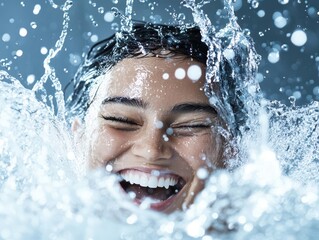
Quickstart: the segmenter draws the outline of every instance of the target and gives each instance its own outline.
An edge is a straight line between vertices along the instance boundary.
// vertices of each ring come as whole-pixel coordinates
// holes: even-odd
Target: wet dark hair
[[[204,64],[207,62],[207,58],[208,47],[202,40],[200,29],[195,26],[176,26],[134,22],[131,32],[121,31],[116,33],[110,37],[95,44],[89,51],[84,62],[80,67],[72,81],[74,89],[73,94],[67,99],[67,105],[72,116],[76,115],[83,118],[90,104],[90,89],[94,84],[97,77],[103,75],[119,62],[126,58],[155,56],[160,57],[174,57],[183,55],[194,59]],[[250,55],[249,46],[238,46],[233,46],[235,57],[229,61],[223,57],[219,66],[220,70],[220,82],[218,87],[216,88],[222,100],[220,105],[224,105],[217,111],[219,114],[223,113],[226,124],[235,123],[228,128],[236,129],[245,124],[247,117],[247,110],[243,101],[246,86],[242,85],[239,81],[245,80],[241,77],[237,77],[236,74],[243,75],[247,74],[246,66],[249,61],[244,57]],[[230,38],[226,33],[225,36],[221,38],[221,42],[225,47],[229,46]],[[205,93],[210,97],[210,93],[214,88],[211,84],[207,84],[209,90]],[[233,120],[227,120],[228,115],[233,115]],[[239,54],[244,49],[246,55]],[[235,70],[232,66],[238,66]]]

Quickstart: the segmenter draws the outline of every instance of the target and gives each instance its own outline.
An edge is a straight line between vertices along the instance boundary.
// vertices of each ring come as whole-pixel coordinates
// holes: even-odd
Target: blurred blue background
[[[237,0],[234,4],[236,16],[241,27],[254,38],[256,50],[262,57],[258,78],[265,97],[272,100],[276,99],[289,104],[289,97],[294,96],[297,105],[303,105],[315,100],[319,100],[319,82],[318,78],[319,58],[319,0]],[[44,73],[43,62],[48,53],[49,49],[53,48],[58,40],[63,26],[63,11],[59,8],[65,1],[59,0],[53,1],[35,0],[31,1],[5,0],[0,0],[0,70],[7,71],[13,76],[21,81],[25,87],[31,88],[34,84]],[[62,49],[52,61],[51,66],[55,68],[57,76],[64,86],[71,80],[84,55],[92,44],[112,34],[120,25],[120,19],[112,14],[111,8],[115,7],[124,13],[126,0],[83,0],[81,1],[73,1],[73,5],[69,11],[70,18],[67,36]],[[179,0],[135,0],[133,7],[133,19],[170,24],[192,22],[191,11],[182,6]],[[213,22],[220,23],[223,27],[223,22],[218,19],[223,5],[221,0],[212,0],[204,9]],[[301,30],[299,35],[292,36],[295,30]]]

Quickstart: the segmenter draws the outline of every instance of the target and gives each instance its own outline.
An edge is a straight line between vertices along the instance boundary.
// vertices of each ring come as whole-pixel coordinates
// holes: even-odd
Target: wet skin
[[[158,184],[160,177],[180,183],[176,192],[169,200],[163,200],[159,203],[150,206],[153,210],[169,213],[190,205],[193,201],[195,196],[202,190],[204,183],[196,174],[199,168],[203,168],[211,171],[216,167],[222,167],[222,140],[215,130],[218,120],[216,112],[211,108],[202,88],[204,84],[204,65],[196,61],[183,57],[168,59],[153,57],[123,59],[106,74],[100,77],[101,83],[93,93],[94,97],[82,127],[76,121],[73,126],[74,132],[81,133],[80,141],[85,145],[90,168],[97,168],[111,166],[113,172],[125,178],[136,176],[142,176],[148,179],[153,175]],[[175,78],[175,70],[181,68],[187,71],[191,65],[198,65],[201,69],[202,75],[199,80],[193,81],[187,75],[181,79]],[[123,185],[134,192],[141,187],[137,184],[133,185],[127,182]],[[158,190],[157,198],[164,198],[162,192]]]

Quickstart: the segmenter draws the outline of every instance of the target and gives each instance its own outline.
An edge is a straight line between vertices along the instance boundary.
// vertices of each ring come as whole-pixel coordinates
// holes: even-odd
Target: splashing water
[[[5,71],[0,71],[0,185],[1,192],[0,201],[0,239],[203,239],[315,239],[318,234],[319,214],[319,194],[317,185],[319,178],[319,150],[318,131],[319,111],[317,102],[305,107],[286,106],[278,102],[269,102],[261,99],[255,76],[259,58],[254,50],[252,41],[238,25],[230,0],[225,1],[224,5],[229,21],[227,25],[217,30],[205,14],[203,7],[212,1],[202,1],[198,3],[192,0],[183,1],[184,6],[192,10],[194,23],[200,27],[204,42],[209,46],[206,79],[212,79],[219,85],[220,95],[216,96],[207,80],[206,91],[212,102],[231,129],[239,120],[236,113],[243,110],[248,117],[247,123],[251,131],[245,131],[245,126],[239,130],[242,134],[236,143],[240,152],[236,158],[229,161],[228,166],[233,171],[219,170],[207,178],[207,186],[200,194],[193,205],[183,213],[179,212],[166,216],[136,207],[118,188],[118,178],[105,172],[86,172],[84,163],[76,157],[64,117],[65,111],[61,84],[54,69],[50,64],[62,48],[68,32],[69,14],[73,1],[66,1],[61,7],[63,14],[63,28],[59,39],[44,61],[44,74],[31,90],[25,89],[20,82]],[[239,77],[235,79],[237,88],[233,92],[225,88],[219,72],[219,64],[227,59],[233,68],[232,74]],[[122,17],[122,30],[129,32],[132,28],[133,0],[128,0],[124,18]],[[49,78],[54,86],[57,111],[54,111],[54,104],[47,101],[48,97],[44,85]],[[236,101],[241,102],[244,109],[235,109],[226,101],[231,93],[236,95]],[[245,58],[242,63],[243,68],[236,68],[238,63],[232,51]],[[55,10],[60,7],[52,1],[48,1]],[[259,1],[247,1],[257,8]],[[1,59],[1,64],[9,61]]]

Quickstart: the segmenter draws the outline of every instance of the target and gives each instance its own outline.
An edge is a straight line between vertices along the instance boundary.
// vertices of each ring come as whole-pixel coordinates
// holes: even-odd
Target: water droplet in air
[[[104,13],[104,7],[99,7],[98,10],[99,13],[102,14]]]
[[[265,11],[263,10],[259,10],[257,13],[258,17],[264,17],[265,15]]]
[[[259,6],[259,2],[257,0],[253,0],[251,3],[252,7],[254,8],[258,8]]]
[[[281,15],[276,17],[275,17],[274,21],[274,25],[278,28],[282,28],[286,26],[287,24],[287,19],[285,18]]]
[[[2,41],[5,42],[9,42],[11,38],[10,34],[6,33],[4,33],[2,37]]]
[[[26,36],[28,32],[26,28],[21,28],[20,27],[19,34],[21,37],[25,37]]]
[[[280,58],[279,51],[276,49],[275,49],[269,53],[268,56],[268,61],[271,63],[276,63],[278,62]]]
[[[203,180],[207,178],[209,174],[208,170],[204,168],[200,168],[198,169],[196,174],[199,179]]]
[[[109,11],[110,12],[106,12],[104,16],[104,20],[107,22],[112,22],[113,21],[115,16],[114,17],[114,13]]]
[[[30,24],[31,28],[36,29],[37,27],[37,26],[36,22],[31,22]]]
[[[288,51],[289,50],[289,46],[287,44],[283,44],[281,47],[282,50],[284,51]]]
[[[46,47],[41,47],[40,51],[42,55],[43,53],[43,55],[47,54],[48,50]]]
[[[290,3],[289,2],[289,0],[278,0],[279,3],[283,5]]]
[[[111,29],[115,31],[118,31],[119,29],[119,24],[117,23],[112,23],[111,25]]]
[[[31,74],[27,76],[27,83],[30,84],[34,83],[35,79],[35,75]]]
[[[37,4],[34,6],[33,13],[34,15],[38,15],[41,9],[41,5]]]
[[[307,37],[306,33],[302,30],[298,29],[299,30],[295,30],[292,34],[291,37],[291,41],[294,45],[299,46],[299,47],[304,45],[307,41]]]
[[[23,55],[23,51],[20,49],[16,51],[15,55],[19,57],[21,57]]]

